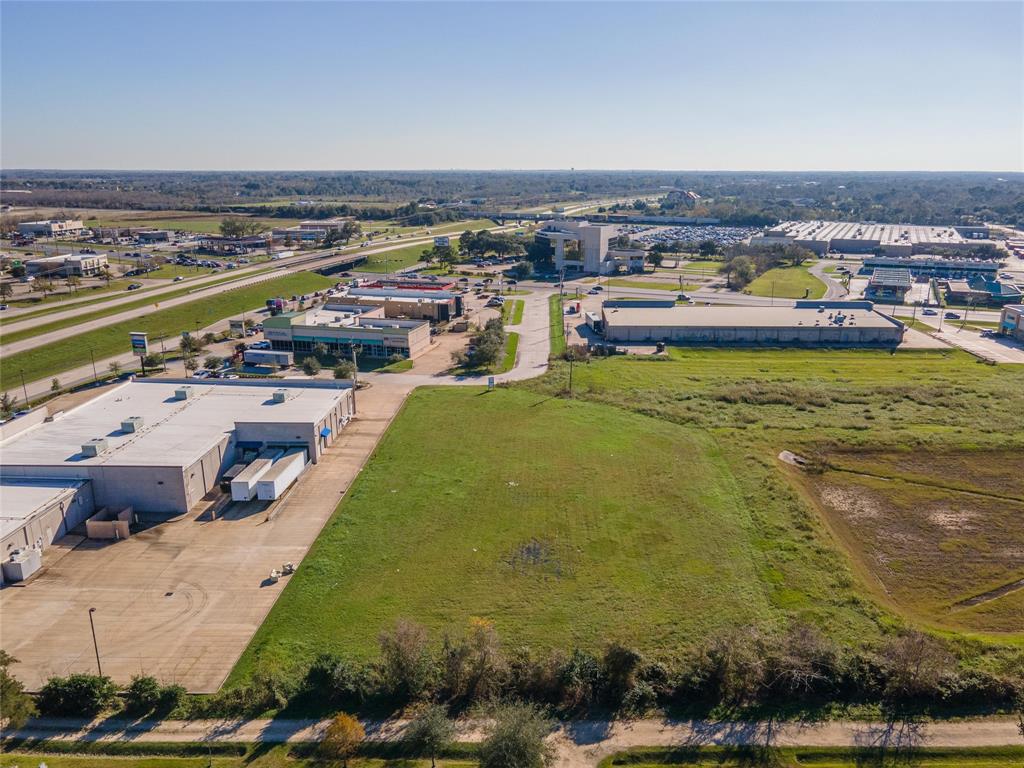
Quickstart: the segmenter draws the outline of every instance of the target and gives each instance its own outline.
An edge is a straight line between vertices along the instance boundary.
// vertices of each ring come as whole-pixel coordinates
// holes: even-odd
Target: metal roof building
[[[780,224],[750,239],[752,245],[796,244],[821,255],[830,251],[850,253],[871,253],[877,250],[888,256],[905,256],[932,251],[938,248],[961,251],[971,250],[981,243],[990,243],[987,227],[926,226],[905,224],[890,224],[820,221],[789,221]]]
[[[224,471],[245,456],[270,446],[283,448],[302,447],[315,463],[353,413],[352,392],[347,381],[173,380],[130,381],[78,407],[28,429],[3,442],[0,464],[0,492],[6,514],[16,504],[6,498],[5,483],[31,481],[88,481],[96,507],[131,507],[137,511],[173,514],[185,513],[215,487]]]
[[[828,302],[800,301],[795,306],[779,307],[703,306],[640,307],[604,306],[601,312],[606,340],[627,343],[650,343],[660,341],[682,344],[756,346],[894,346],[901,342],[905,326],[901,322],[875,311],[871,302]]]

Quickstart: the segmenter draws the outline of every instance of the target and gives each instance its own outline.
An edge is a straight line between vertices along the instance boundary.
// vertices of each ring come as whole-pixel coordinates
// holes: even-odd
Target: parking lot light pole
[[[96,607],[90,607],[88,613],[94,648],[97,665],[98,673],[102,677],[102,670],[95,629],[93,615],[96,610]]]

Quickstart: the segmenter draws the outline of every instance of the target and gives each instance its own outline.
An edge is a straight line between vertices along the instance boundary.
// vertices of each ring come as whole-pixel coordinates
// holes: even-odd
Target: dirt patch
[[[861,472],[854,471],[849,453],[826,457],[825,469],[821,474],[795,473],[789,475],[809,489],[827,522],[866,578],[864,582],[872,591],[883,594],[910,615],[957,629],[992,632],[1020,632],[1019,616],[1014,616],[1016,601],[1008,597],[1024,584],[1024,502],[1001,495],[1015,488],[1014,467],[998,463],[1007,457],[974,452],[951,455],[895,454],[889,461],[884,453],[856,457]],[[948,488],[950,482],[961,482],[971,490]],[[959,610],[984,603],[985,611]],[[999,478],[990,490],[987,477]]]
[[[969,510],[961,508],[955,509],[948,507],[940,507],[933,510],[928,513],[928,519],[934,524],[948,531],[961,531],[970,530],[975,527],[973,521],[975,517],[975,513]]]
[[[863,490],[856,487],[822,484],[819,489],[819,496],[825,504],[851,522],[858,522],[876,519],[883,514],[882,505]]]

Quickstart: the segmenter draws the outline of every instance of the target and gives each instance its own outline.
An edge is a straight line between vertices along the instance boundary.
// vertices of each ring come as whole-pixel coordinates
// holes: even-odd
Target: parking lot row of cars
[[[758,233],[760,229],[752,227],[733,227],[714,225],[684,225],[662,228],[656,228],[635,238],[639,242],[649,245],[660,243],[680,242],[697,243],[710,239],[720,246],[725,246],[743,243],[753,235]]]

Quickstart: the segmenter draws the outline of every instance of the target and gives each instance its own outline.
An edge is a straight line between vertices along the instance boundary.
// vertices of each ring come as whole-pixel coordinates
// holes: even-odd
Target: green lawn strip
[[[307,743],[266,744],[202,742],[191,743],[111,742],[63,742],[51,740],[29,745],[8,741],[3,744],[4,751],[0,766],[36,766],[43,762],[50,768],[109,768],[113,765],[123,768],[255,768],[338,768],[340,761],[322,759],[316,753],[316,745]],[[360,755],[349,760],[350,768],[393,768],[397,765],[407,768],[428,768],[431,760],[409,757],[400,745],[364,743],[359,750]],[[474,750],[457,745],[438,756],[437,765],[443,768],[471,768],[477,764],[473,758]]]
[[[823,282],[809,272],[806,267],[786,267],[770,269],[752,282],[744,289],[748,293],[758,296],[773,296],[780,298],[803,299],[816,299],[825,295],[827,288]]]
[[[616,287],[638,289],[648,289],[668,291],[694,290],[700,286],[684,283],[680,286],[679,282],[673,283],[659,282],[640,280],[632,280],[616,278],[607,280],[606,285],[612,287]]]
[[[562,300],[559,295],[553,294],[549,299],[549,309],[550,323],[549,327],[550,341],[551,349],[549,354],[553,357],[558,357],[565,353],[566,346],[566,342],[564,334],[564,320]]]
[[[376,369],[378,372],[385,373],[398,373],[410,370],[414,367],[414,361],[410,359],[406,359],[388,364]]]
[[[228,275],[200,285],[190,286],[186,285],[178,289],[157,295],[146,296],[146,292],[140,292],[142,297],[135,301],[114,305],[78,315],[38,325],[2,335],[2,342],[8,344],[19,340],[70,327],[123,312],[158,304],[165,301],[187,295],[195,291],[201,290],[274,271],[269,268],[239,276]],[[19,316],[18,320],[27,319]],[[87,305],[82,309],[87,309]]]
[[[12,317],[12,321],[27,319],[38,316],[76,306],[87,306],[90,302],[81,300],[85,298],[99,300],[106,299],[126,289],[130,280],[112,280],[109,285],[105,284],[93,287],[80,287],[75,291],[56,294],[49,294],[44,298],[39,294],[33,294],[32,298],[22,298],[6,301],[11,307],[24,308],[38,308],[28,312],[24,312]],[[72,300],[77,303],[71,304]]]
[[[306,664],[319,652],[336,652],[362,659],[375,657],[378,634],[403,616],[425,624],[439,643],[443,631],[462,633],[474,616],[493,621],[507,647],[572,649],[576,645],[596,651],[616,639],[656,656],[669,654],[719,628],[737,624],[767,627],[775,614],[757,571],[767,565],[751,521],[752,509],[738,490],[727,458],[711,434],[592,403],[568,401],[508,387],[490,392],[474,387],[416,389],[288,585],[230,677],[230,684],[242,680],[263,664],[270,668]],[[456,413],[460,434],[439,462],[431,437],[450,425]],[[639,473],[629,456],[657,456],[659,472]]]
[[[500,366],[494,373],[503,373],[512,369],[515,365],[516,358],[520,335],[515,332],[508,332],[506,336],[505,353]]]
[[[141,314],[135,318],[69,337],[29,350],[4,357],[0,362],[0,380],[10,383],[23,372],[26,380],[33,381],[83,365],[90,361],[90,348],[98,361],[128,351],[128,334],[132,331],[149,332],[151,348],[160,349],[154,342],[160,337],[168,337],[170,346],[176,346],[176,337],[183,331],[194,331],[197,320],[201,328],[228,317],[261,307],[267,298],[276,295],[301,294],[323,289],[334,284],[334,280],[312,273],[302,272],[241,288],[228,289],[219,294],[167,309]]]
[[[377,253],[369,254],[365,262],[353,268],[353,271],[370,272],[393,272],[413,265],[421,261],[423,252],[430,251],[432,247],[428,241]]]
[[[516,325],[521,323],[524,309],[524,300],[513,300],[505,302],[502,308],[502,316],[503,322],[507,325]]]
[[[632,768],[693,768],[707,766],[734,768],[763,766],[767,768],[844,768],[913,766],[919,768],[1005,768],[1024,760],[1024,746],[963,748],[913,747],[891,747],[887,750],[871,747],[762,747],[681,746],[675,749],[659,748],[636,748],[607,757],[598,764],[598,768],[625,766]]]

